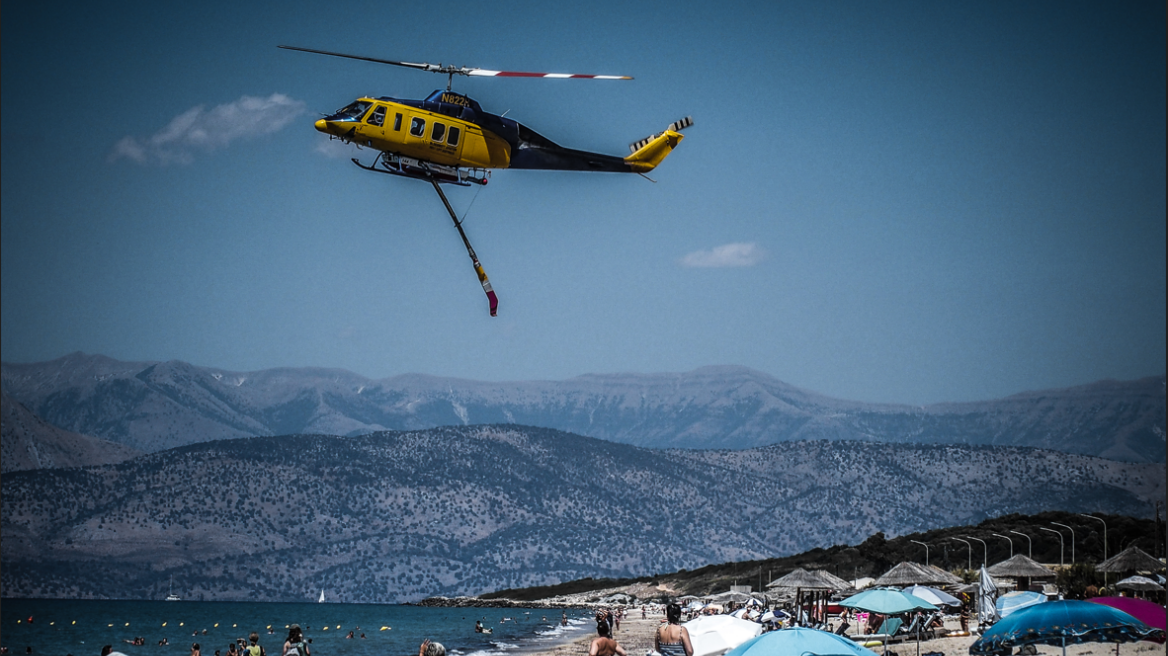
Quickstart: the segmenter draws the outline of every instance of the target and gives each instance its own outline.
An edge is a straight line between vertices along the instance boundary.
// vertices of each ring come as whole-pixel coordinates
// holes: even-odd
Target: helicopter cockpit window
[[[360,120],[372,103],[361,101],[356,101],[337,112],[337,117],[341,120]]]
[[[382,105],[379,105],[371,112],[366,120],[368,124],[379,127],[383,126],[386,113],[386,107]]]
[[[460,128],[453,126],[449,127],[447,142],[450,146],[457,146],[459,141],[460,135]]]
[[[442,142],[445,136],[446,128],[444,124],[435,122],[432,129],[431,138],[433,142]]]
[[[396,113],[395,116],[394,126],[393,128],[395,132],[401,130],[402,122],[403,117],[401,113]]]
[[[410,132],[411,136],[420,137],[424,136],[425,124],[425,119],[418,117],[413,117],[411,120]]]

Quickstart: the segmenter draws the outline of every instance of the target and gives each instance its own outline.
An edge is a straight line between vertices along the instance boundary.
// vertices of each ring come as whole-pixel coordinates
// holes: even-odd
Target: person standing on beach
[[[655,633],[654,643],[656,651],[665,656],[692,656],[694,652],[688,629],[680,625],[681,609],[679,605],[675,603],[667,605],[666,612],[667,624],[660,626]]]
[[[302,632],[298,624],[292,624],[289,629],[289,634],[283,648],[283,656],[310,656],[310,652],[307,645],[304,641]]]
[[[266,656],[264,648],[258,644],[259,636],[257,632],[254,631],[250,633],[249,638],[250,645],[247,647],[243,656]]]
[[[611,636],[611,628],[607,621],[601,620],[597,620],[597,629],[598,637],[594,639],[590,645],[588,656],[612,656],[616,654],[620,656],[627,656],[626,652]]]

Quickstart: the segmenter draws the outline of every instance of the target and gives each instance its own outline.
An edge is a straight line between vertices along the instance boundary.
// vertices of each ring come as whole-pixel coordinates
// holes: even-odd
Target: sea
[[[199,643],[202,656],[227,656],[230,644],[256,631],[268,656],[279,656],[290,624],[299,624],[310,643],[311,656],[416,656],[420,643],[426,639],[442,643],[452,656],[516,656],[535,653],[586,634],[592,614],[584,609],[498,608],[438,608],[398,605],[323,603],[274,603],[175,601],[57,600],[7,598],[0,600],[0,645],[9,656],[100,656],[104,644],[129,656],[190,656],[192,644]],[[475,632],[476,619],[493,632],[489,634]],[[134,638],[142,638],[145,644],[134,646]]]

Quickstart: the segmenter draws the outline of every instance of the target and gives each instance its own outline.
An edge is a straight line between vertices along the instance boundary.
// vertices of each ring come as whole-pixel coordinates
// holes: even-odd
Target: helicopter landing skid
[[[466,169],[440,165],[384,152],[372,165],[365,165],[355,158],[350,158],[353,163],[364,170],[424,180],[436,180],[442,183],[454,184],[459,186],[486,185],[489,180],[488,173],[478,169]]]
[[[468,239],[460,221],[457,216],[440,186],[438,179],[430,175],[429,180],[441,199],[462,239],[473,264],[476,273],[489,302],[490,316],[497,317],[498,299],[479,260]]]

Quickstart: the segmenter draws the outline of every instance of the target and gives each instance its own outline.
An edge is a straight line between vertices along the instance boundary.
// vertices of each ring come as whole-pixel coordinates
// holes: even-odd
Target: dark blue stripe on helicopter
[[[631,170],[622,158],[599,154],[560,148],[555,150],[540,148],[524,148],[512,151],[510,169],[534,169],[557,170],[615,172],[627,173]]]
[[[424,101],[382,97],[378,99],[451,116],[472,122],[504,139],[511,147],[510,168],[556,170],[617,172],[630,172],[628,165],[619,157],[564,148],[514,120],[485,112],[474,99],[463,96],[469,106],[437,101],[445,92],[437,90]]]

